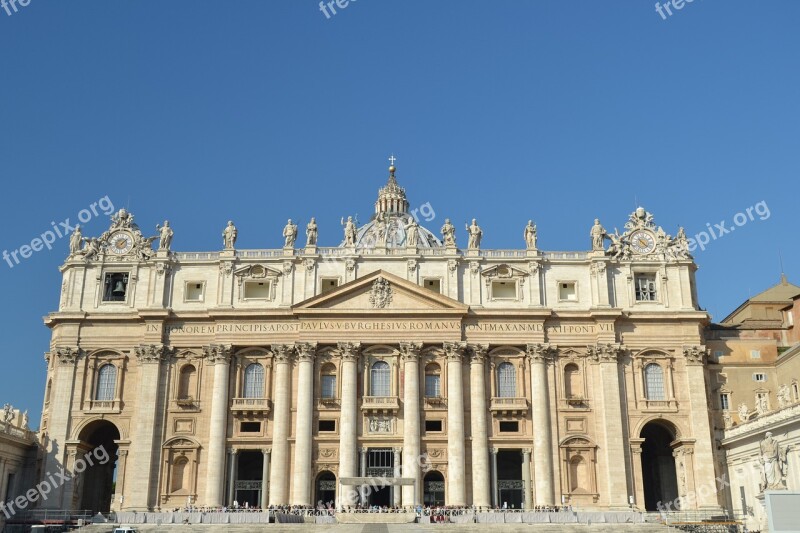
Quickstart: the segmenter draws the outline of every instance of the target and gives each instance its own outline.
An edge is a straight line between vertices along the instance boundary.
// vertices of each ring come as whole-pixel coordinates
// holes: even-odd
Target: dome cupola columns
[[[396,159],[393,154],[389,159],[391,165],[389,168],[389,178],[386,186],[379,189],[378,198],[375,204],[375,211],[376,217],[385,214],[404,214],[408,213],[409,205],[406,195],[405,189],[398,185],[395,175],[396,169],[395,164]]]

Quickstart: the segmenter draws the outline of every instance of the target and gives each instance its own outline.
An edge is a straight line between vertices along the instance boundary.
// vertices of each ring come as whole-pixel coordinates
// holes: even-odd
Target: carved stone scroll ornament
[[[445,342],[443,346],[446,357],[448,361],[461,362],[463,358],[466,351],[466,343],[462,342],[456,343]]]
[[[624,345],[616,343],[609,343],[605,344],[589,345],[587,348],[587,352],[590,358],[596,361],[603,362],[617,362],[624,353],[626,349]]]
[[[78,347],[57,347],[55,350],[55,354],[57,358],[58,363],[65,365],[74,365],[77,361],[83,354],[83,350]]]
[[[338,342],[337,345],[337,352],[343,361],[357,361],[359,355],[360,349],[360,343],[354,342]]]
[[[168,360],[173,351],[162,344],[152,344],[150,345],[140,345],[135,347],[134,351],[140,363],[144,364],[159,363]]]
[[[406,361],[410,360],[415,361],[419,360],[420,352],[422,349],[422,343],[418,342],[399,342],[399,352],[403,360]]]
[[[295,350],[295,346],[284,344],[275,344],[271,346],[271,351],[274,359],[276,363],[291,363]]]
[[[231,345],[209,345],[203,347],[204,356],[210,364],[227,364],[230,362],[231,354]]]
[[[531,362],[546,362],[553,359],[558,354],[558,346],[547,343],[533,343],[526,346],[527,355]]]
[[[468,351],[470,358],[471,362],[482,364],[485,362],[487,356],[488,350],[488,345],[478,344],[469,344],[468,347]]]

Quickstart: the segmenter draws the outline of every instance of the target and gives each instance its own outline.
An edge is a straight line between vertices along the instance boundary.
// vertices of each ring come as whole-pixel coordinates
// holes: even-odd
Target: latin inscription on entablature
[[[507,339],[512,340],[517,337],[530,340],[530,334],[542,334],[545,340],[557,339],[561,337],[571,337],[583,335],[592,336],[603,333],[614,333],[614,325],[610,323],[596,324],[548,324],[524,322],[502,321],[482,321],[480,322],[468,322],[464,324],[464,333],[471,339],[487,338],[500,335]]]

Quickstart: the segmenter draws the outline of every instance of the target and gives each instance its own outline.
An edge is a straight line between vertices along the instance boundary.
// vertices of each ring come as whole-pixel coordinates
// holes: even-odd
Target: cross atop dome
[[[376,216],[381,216],[384,214],[404,214],[408,212],[409,204],[406,198],[406,194],[404,189],[398,185],[395,175],[396,170],[395,163],[398,159],[392,154],[388,159],[391,165],[389,168],[389,178],[386,186],[380,189],[378,199],[375,204],[375,212]]]

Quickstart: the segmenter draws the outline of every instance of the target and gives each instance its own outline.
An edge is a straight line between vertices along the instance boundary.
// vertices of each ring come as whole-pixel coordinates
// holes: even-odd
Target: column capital
[[[558,349],[557,345],[546,343],[532,343],[526,345],[527,356],[531,363],[545,363],[556,357]]]
[[[368,448],[367,447],[363,447],[360,449],[360,453],[363,455],[367,454],[368,450]]]
[[[624,344],[616,343],[607,343],[603,344],[591,345],[587,346],[587,353],[592,360],[603,363],[616,363],[628,348]]]
[[[357,361],[360,351],[361,346],[359,342],[338,342],[337,345],[337,352],[343,361]]]
[[[470,362],[473,364],[484,364],[488,353],[488,345],[480,344],[468,344],[468,351],[470,358]]]
[[[270,346],[274,361],[279,364],[290,364],[294,353],[295,349],[293,345],[285,344],[274,344]]]
[[[525,448],[521,450],[522,455],[525,456],[530,456],[532,452],[532,450],[528,448]]]
[[[703,365],[707,357],[708,353],[708,349],[704,346],[685,346],[683,349],[683,354],[686,359],[688,365]]]
[[[403,448],[401,447],[394,447],[393,450],[395,454],[401,454],[403,450]]]
[[[204,356],[210,364],[230,364],[232,348],[231,345],[208,345],[203,347]]]
[[[494,448],[490,448],[489,452],[493,455],[497,455],[499,452],[499,450],[500,449],[492,447]]]
[[[262,451],[263,455],[268,456],[271,454],[272,450],[271,448],[264,448],[260,451]]]
[[[455,343],[445,342],[443,346],[447,360],[451,362],[462,362],[464,354],[466,350],[466,343],[462,342]]]
[[[152,344],[150,345],[140,345],[135,347],[134,351],[138,359],[140,364],[158,364],[168,360],[172,353],[171,349],[162,344]]]
[[[423,344],[421,342],[408,341],[404,342],[399,342],[399,352],[404,362],[413,362],[418,361]]]
[[[227,453],[230,455],[234,455],[234,456],[238,454],[239,450],[237,447],[230,447],[227,449]]]
[[[317,343],[295,343],[294,347],[297,354],[298,362],[313,362],[316,354]]]
[[[83,350],[79,347],[61,346],[55,348],[55,354],[59,363],[63,365],[75,365],[78,359],[84,355]]]

